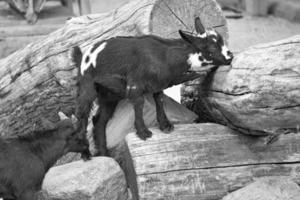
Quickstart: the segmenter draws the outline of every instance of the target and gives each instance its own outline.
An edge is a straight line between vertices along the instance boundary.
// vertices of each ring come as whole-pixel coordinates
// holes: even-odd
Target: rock
[[[39,194],[39,200],[110,200],[123,200],[128,199],[127,187],[124,175],[118,164],[112,158],[104,157],[95,157],[91,160],[86,162],[82,161],[78,161],[63,165],[51,168],[48,173],[47,173],[42,186],[42,190]]]
[[[300,198],[300,187],[294,182],[288,178],[286,177],[264,177],[256,181],[241,189],[229,194],[229,195],[225,196],[222,200],[299,200]]]

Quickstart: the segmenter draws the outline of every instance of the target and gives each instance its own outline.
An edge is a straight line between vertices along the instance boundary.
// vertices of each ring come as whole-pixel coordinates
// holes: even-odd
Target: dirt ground
[[[227,19],[228,24],[229,34],[229,46],[234,52],[238,52],[250,46],[261,43],[265,43],[274,41],[279,40],[290,37],[294,35],[300,34],[300,23],[290,22],[284,19],[279,18],[271,16],[265,17],[254,17],[244,14],[244,17],[240,19]]]

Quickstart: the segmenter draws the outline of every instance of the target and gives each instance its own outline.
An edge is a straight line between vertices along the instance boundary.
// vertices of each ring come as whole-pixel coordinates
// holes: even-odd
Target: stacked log
[[[215,72],[208,76],[202,85],[197,84],[197,81],[184,88],[184,103],[199,115],[202,121],[211,121],[221,123],[227,125],[244,133],[257,135],[274,134],[278,134],[282,132],[299,132],[300,120],[300,35],[283,40],[255,46],[248,49],[236,56],[231,66],[219,67]]]
[[[280,137],[278,141],[269,145],[265,145],[265,139],[263,138],[240,134],[225,126],[211,123],[205,123],[201,124],[189,124],[177,125],[174,132],[170,134],[165,134],[157,129],[151,129],[154,136],[145,142],[140,140],[133,132],[127,136],[127,141],[131,155],[135,165],[139,189],[139,194],[141,199],[162,199],[166,200],[171,199],[219,200],[229,193],[239,189],[253,182],[258,178],[267,176],[272,177],[282,176],[288,177],[300,185],[300,134],[290,134]]]

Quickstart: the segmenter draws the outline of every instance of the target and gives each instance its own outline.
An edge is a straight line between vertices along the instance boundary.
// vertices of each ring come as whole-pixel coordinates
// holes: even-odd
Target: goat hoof
[[[85,161],[91,160],[92,155],[91,154],[89,151],[87,152],[81,153],[81,159]]]
[[[137,134],[140,139],[145,140],[148,138],[150,138],[152,136],[152,132],[150,130],[146,129],[142,131],[138,131]]]
[[[165,133],[169,133],[173,131],[174,129],[174,125],[169,122],[167,122],[160,124],[160,126],[159,127],[161,131]]]
[[[108,156],[108,154],[107,150],[97,150],[97,151],[94,155],[95,157],[102,156]]]

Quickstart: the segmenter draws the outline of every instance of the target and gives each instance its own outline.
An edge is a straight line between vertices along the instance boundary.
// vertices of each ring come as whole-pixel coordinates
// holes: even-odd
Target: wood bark
[[[156,129],[151,129],[154,136],[145,142],[140,140],[134,133],[127,135],[127,141],[134,163],[138,178],[138,182],[141,199],[180,199],[215,200],[220,199],[229,193],[243,187],[252,182],[258,177],[273,176],[288,176],[300,185],[300,134],[294,134],[284,135],[275,143],[267,145],[264,138],[240,134],[224,126],[210,123],[202,124],[187,124],[175,126],[175,131],[170,134],[165,134]]]
[[[29,132],[33,128],[34,124],[39,122],[39,118],[43,116],[53,121],[58,120],[57,112],[61,110],[65,111],[69,110],[74,111],[74,103],[76,92],[76,80],[77,70],[69,57],[70,50],[73,46],[78,45],[84,50],[92,44],[105,39],[119,35],[131,35],[154,34],[170,38],[175,37],[179,37],[178,29],[193,31],[194,16],[200,16],[205,26],[210,26],[225,25],[216,29],[227,38],[227,28],[225,19],[222,15],[221,10],[214,0],[170,0],[166,1],[160,0],[135,0],[109,13],[85,16],[70,19],[63,28],[57,30],[38,42],[30,44],[26,47],[1,60],[0,61],[0,129],[2,135],[11,134],[17,134]],[[186,27],[179,21],[181,20],[188,27]]]
[[[286,131],[299,132],[300,118],[300,35],[283,40],[255,46],[244,51],[235,56],[232,66],[220,67],[206,79],[202,85],[197,84],[197,80],[191,83],[184,89],[185,98],[184,103],[202,117],[201,121],[212,121],[228,125],[245,133],[253,134],[257,135],[272,134],[276,135]]]
[[[300,187],[293,181],[286,177],[279,176],[277,177],[267,177],[261,178],[241,189],[229,194],[229,195],[225,196],[222,200],[245,200],[243,199],[252,200],[261,200],[259,199],[268,200],[298,200],[300,195]]]

